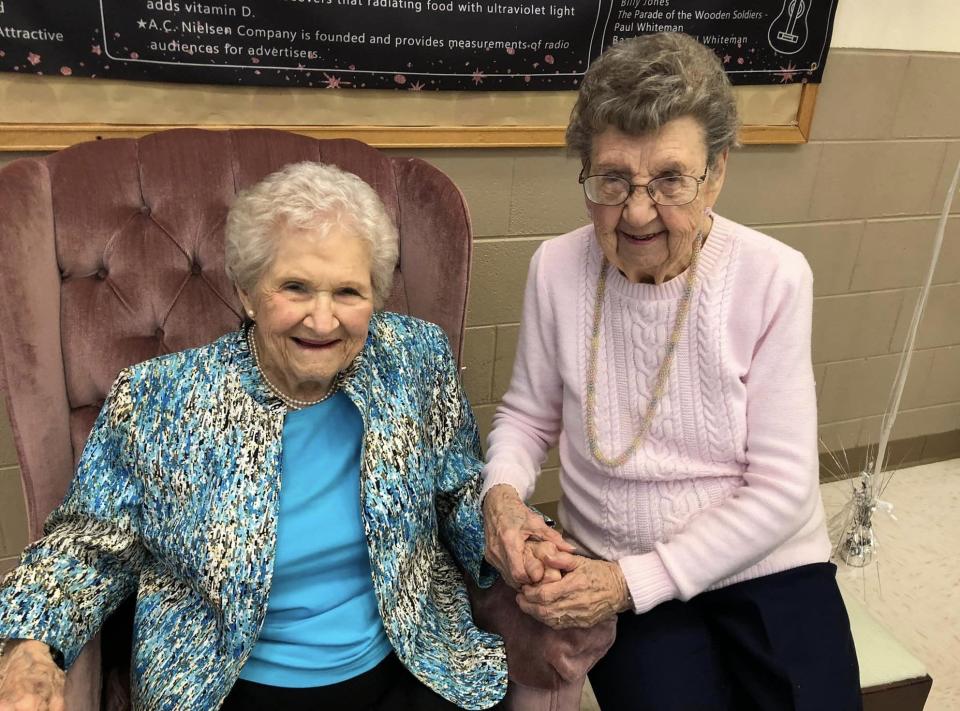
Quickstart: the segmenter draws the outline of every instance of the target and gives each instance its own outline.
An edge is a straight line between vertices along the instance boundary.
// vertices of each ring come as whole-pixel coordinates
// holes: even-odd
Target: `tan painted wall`
[[[960,56],[834,49],[822,84],[810,144],[793,147],[751,147],[735,152],[729,165],[727,182],[717,208],[724,215],[756,227],[806,253],[815,273],[814,358],[820,401],[820,435],[827,447],[852,449],[875,443],[917,293],[926,271],[937,222],[952,170],[960,156]],[[473,211],[476,244],[467,337],[465,383],[484,432],[509,381],[527,262],[540,241],[586,222],[584,203],[575,179],[579,166],[560,151],[513,151],[421,152],[453,176],[463,188]],[[960,456],[960,203],[958,198],[924,321],[894,438],[900,442],[891,452],[892,462]],[[557,498],[556,461],[552,456],[534,499],[539,502]]]
[[[831,47],[883,49],[918,51],[960,52],[960,37],[956,30],[960,25],[960,4],[953,0],[844,0],[838,1],[831,43]]]
[[[815,273],[814,356],[820,403],[821,435],[827,446],[852,448],[875,442],[904,336],[925,268],[950,174],[960,155],[960,55],[833,49],[821,89],[810,143],[801,146],[745,148],[733,154],[717,211],[733,219],[755,226],[805,252]],[[465,384],[484,433],[509,381],[528,259],[541,241],[585,223],[586,215],[576,177],[579,166],[560,150],[475,150],[418,151],[451,175],[463,189],[471,206],[476,240],[465,356]],[[918,341],[918,348],[895,435],[894,461],[960,457],[960,199],[956,200],[944,251]],[[0,567],[9,566],[25,542],[19,475],[5,413],[0,409]],[[537,503],[557,499],[556,458],[552,455],[535,497]]]

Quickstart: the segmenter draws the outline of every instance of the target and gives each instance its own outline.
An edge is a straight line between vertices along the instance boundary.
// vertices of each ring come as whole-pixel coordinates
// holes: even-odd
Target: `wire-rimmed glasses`
[[[666,206],[679,206],[689,204],[697,198],[700,186],[705,180],[709,169],[705,169],[703,175],[699,178],[688,175],[670,175],[654,179],[645,184],[634,184],[620,176],[607,174],[585,175],[583,170],[578,179],[582,185],[586,197],[593,203],[606,206],[616,206],[624,204],[637,189],[643,188],[655,203]]]

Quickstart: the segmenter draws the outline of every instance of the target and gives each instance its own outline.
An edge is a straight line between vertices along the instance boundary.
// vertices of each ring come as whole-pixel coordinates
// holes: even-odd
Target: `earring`
[[[253,320],[255,315],[254,312],[255,311],[249,310],[247,312],[248,317],[252,320]]]

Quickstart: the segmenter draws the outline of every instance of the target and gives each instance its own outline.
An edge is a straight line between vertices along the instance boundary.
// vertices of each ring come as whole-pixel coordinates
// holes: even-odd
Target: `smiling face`
[[[636,189],[625,204],[618,206],[598,205],[586,200],[600,246],[607,259],[631,281],[661,283],[682,273],[691,262],[694,240],[699,230],[706,237],[712,222],[707,213],[713,206],[722,186],[727,155],[725,151],[710,169],[696,199],[687,205],[665,206],[654,203],[644,188]],[[634,136],[610,126],[593,139],[588,173],[592,175],[607,174],[623,177],[635,184],[645,184],[654,179],[674,175],[702,176],[707,165],[707,151],[702,127],[694,118],[682,117],[666,122],[657,133]]]
[[[240,296],[246,311],[253,312],[256,325],[254,333],[261,366],[269,379],[287,395],[304,400],[314,400],[326,394],[339,371],[347,367],[364,345],[374,307],[370,247],[349,225],[334,224],[323,233],[317,228],[298,229],[284,226],[279,228],[274,259],[250,292],[241,291]]]

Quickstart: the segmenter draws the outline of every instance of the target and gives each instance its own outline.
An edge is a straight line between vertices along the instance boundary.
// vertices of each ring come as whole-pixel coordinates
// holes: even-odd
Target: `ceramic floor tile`
[[[925,664],[934,683],[924,711],[955,711],[960,708],[960,667],[956,662],[960,655],[960,562],[957,549],[960,544],[960,459],[900,470],[894,473],[881,498],[893,505],[892,516],[878,510],[873,520],[877,543],[875,562],[860,570],[839,563],[838,579],[845,592],[858,598],[875,618],[905,647]],[[828,517],[842,508],[849,501],[851,482],[832,482],[821,487]]]

